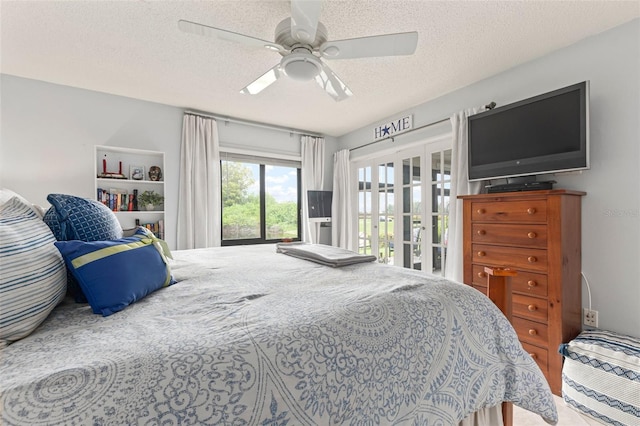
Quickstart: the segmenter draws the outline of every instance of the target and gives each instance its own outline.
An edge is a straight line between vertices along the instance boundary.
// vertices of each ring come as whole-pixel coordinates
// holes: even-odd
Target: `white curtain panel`
[[[302,241],[310,243],[319,243],[320,237],[320,223],[309,221],[309,213],[307,190],[323,190],[325,141],[324,138],[311,137],[306,135],[301,137],[302,169],[302,220],[303,230]]]
[[[468,152],[467,117],[483,111],[486,107],[479,107],[461,111],[453,115],[450,119],[453,133],[451,175],[451,183],[449,211],[449,224],[447,237],[447,255],[445,267],[445,277],[459,282],[463,282],[463,260],[462,209],[462,202],[457,199],[457,195],[479,194],[483,182],[468,182]]]
[[[221,201],[219,141],[216,121],[212,119],[189,114],[185,114],[183,118],[183,126],[181,148],[177,234],[177,249],[190,249],[220,246],[221,242]]]
[[[332,200],[332,245],[350,250],[354,250],[352,213],[352,205],[350,171],[349,157],[350,153],[348,149],[338,151],[334,155],[333,197]]]

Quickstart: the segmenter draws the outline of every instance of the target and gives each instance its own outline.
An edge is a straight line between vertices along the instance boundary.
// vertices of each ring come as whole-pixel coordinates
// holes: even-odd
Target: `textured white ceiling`
[[[254,121],[339,136],[382,119],[640,16],[640,1],[380,1],[374,0],[324,1],[320,20],[327,27],[329,41],[396,32],[419,31],[419,42],[414,56],[325,61],[354,92],[353,97],[337,104],[313,82],[302,83],[283,78],[256,96],[239,94],[239,90],[280,61],[280,54],[224,41],[186,34],[178,30],[177,20],[184,19],[273,41],[276,24],[290,15],[290,3],[286,1],[2,1],[0,5],[1,27],[1,54],[0,69],[2,73],[114,94]]]

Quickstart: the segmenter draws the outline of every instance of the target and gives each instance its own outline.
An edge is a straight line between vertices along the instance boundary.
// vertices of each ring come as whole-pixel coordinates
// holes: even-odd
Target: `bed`
[[[508,401],[540,415],[551,425],[558,419],[551,391],[536,364],[522,348],[509,322],[489,299],[470,287],[416,271],[371,262],[333,267],[278,253],[274,244],[176,251],[168,262],[175,284],[160,288],[108,316],[96,315],[90,306],[65,297],[33,332],[0,350],[0,416],[4,425],[232,424],[237,425],[380,424],[454,425],[473,414]]]

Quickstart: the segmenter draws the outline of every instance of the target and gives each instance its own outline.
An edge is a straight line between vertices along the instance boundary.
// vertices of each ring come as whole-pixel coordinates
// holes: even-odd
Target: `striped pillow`
[[[55,239],[49,228],[36,214],[31,207],[15,197],[0,207],[0,348],[29,335],[42,323],[53,309],[62,299],[66,291],[66,274],[63,259],[54,245]]]

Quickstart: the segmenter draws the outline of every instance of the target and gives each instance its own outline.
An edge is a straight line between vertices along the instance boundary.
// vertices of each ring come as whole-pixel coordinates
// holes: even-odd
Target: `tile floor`
[[[565,404],[562,398],[554,395],[558,412],[559,422],[558,420],[557,426],[602,426],[599,422],[580,414]],[[514,406],[514,417],[513,426],[548,426],[548,424],[538,415]]]

